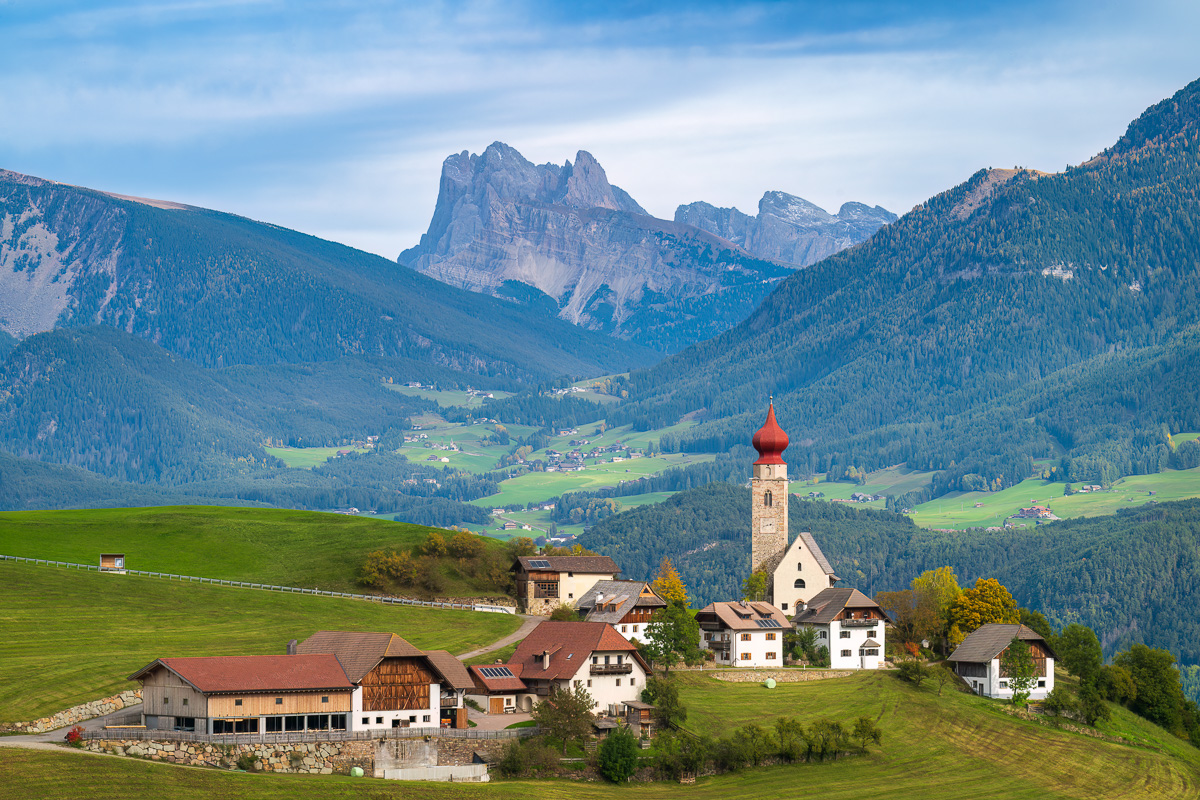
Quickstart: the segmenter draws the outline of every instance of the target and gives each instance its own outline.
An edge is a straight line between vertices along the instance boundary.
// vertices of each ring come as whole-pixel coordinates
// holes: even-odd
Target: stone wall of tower
[[[754,570],[765,568],[770,573],[786,550],[788,542],[788,484],[786,464],[755,464],[753,468],[753,476],[751,480],[752,502],[751,536],[752,540],[752,566]]]

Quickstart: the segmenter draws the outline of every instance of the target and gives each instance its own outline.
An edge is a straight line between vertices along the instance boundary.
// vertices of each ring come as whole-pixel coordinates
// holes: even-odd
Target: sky
[[[677,205],[701,200],[754,213],[764,191],[781,189],[834,211],[847,200],[878,204],[899,214],[984,167],[1024,166],[1052,172],[1082,162],[1114,142],[1139,113],[1200,76],[1200,4],[1193,2],[989,2],[598,2],[279,2],[251,0],[170,0],[102,2],[0,0],[0,167],[70,184],[209,207],[300,230],[392,258],[418,241],[433,215],[442,160],[455,151],[480,152],[493,141],[505,141],[536,163],[574,161],[577,150],[591,151],[614,182],[656,216],[671,218]]]

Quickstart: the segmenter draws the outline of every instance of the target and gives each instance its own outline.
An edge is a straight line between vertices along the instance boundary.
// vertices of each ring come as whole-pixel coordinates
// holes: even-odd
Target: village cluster
[[[285,654],[228,657],[160,658],[129,676],[143,685],[142,723],[147,729],[218,734],[381,731],[398,728],[467,728],[469,704],[488,714],[527,713],[557,690],[586,689],[598,717],[639,718],[652,710],[641,699],[652,669],[637,645],[648,640],[648,628],[668,603],[648,581],[620,580],[620,568],[612,558],[598,555],[520,556],[515,565],[518,603],[526,614],[548,616],[567,606],[577,619],[541,621],[521,642],[507,662],[468,667],[446,650],[420,650],[396,634],[324,631],[288,644]],[[773,407],[752,441],[760,457],[752,466],[751,561],[767,578],[764,599],[715,602],[696,612],[701,647],[718,667],[775,668],[785,666],[785,633],[807,629],[828,652],[831,669],[878,669],[883,665],[889,614],[857,589],[837,587],[839,579],[811,532],[800,532],[789,545],[787,470],[782,455],[789,438],[776,422]],[[1021,624],[986,624],[970,634],[950,657],[957,675],[979,694],[998,698],[1013,696],[999,665],[1002,654],[1015,638],[1029,642],[1038,673],[1030,697],[1043,699],[1053,688],[1054,654],[1041,636]]]

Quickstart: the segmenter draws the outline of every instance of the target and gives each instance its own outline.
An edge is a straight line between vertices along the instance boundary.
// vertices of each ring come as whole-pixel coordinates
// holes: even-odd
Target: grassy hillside
[[[355,582],[367,553],[382,548],[404,550],[423,542],[430,528],[352,516],[288,510],[183,506],[149,508],[12,512],[0,513],[0,554],[97,564],[100,552],[125,552],[128,568],[310,588],[362,591]],[[447,572],[446,595],[469,595],[481,591],[469,581]],[[499,542],[484,540],[490,548],[501,546]]]
[[[721,800],[808,797],[848,800],[877,796],[897,800],[952,797],[1015,800],[1122,798],[1127,800],[1195,797],[1200,785],[1200,752],[1118,708],[1107,730],[1133,740],[1137,745],[1111,743],[1018,720],[1003,714],[994,702],[948,689],[940,699],[929,686],[917,691],[885,673],[804,684],[782,684],[772,691],[755,684],[727,684],[699,675],[684,675],[683,700],[689,707],[689,728],[719,735],[749,721],[770,726],[783,713],[808,723],[822,716],[850,722],[861,715],[876,718],[884,733],[883,743],[866,754],[832,762],[769,767],[699,780],[693,788],[669,783],[638,784],[617,788],[610,784],[567,781],[506,781],[496,784],[399,783],[332,776],[264,776],[178,768],[135,760],[0,749],[0,766],[7,779],[0,784],[0,800],[23,800],[34,795],[55,800],[124,798],[133,794],[171,800],[201,796],[253,800],[320,798],[479,800],[493,798],[543,800],[603,800],[617,792],[627,798],[686,798]]]
[[[24,721],[132,687],[124,678],[155,658],[165,656],[232,655],[282,653],[289,638],[304,638],[321,628],[395,632],[419,647],[463,653],[512,633],[522,621],[513,615],[385,606],[366,602],[177,583],[159,579],[102,574],[0,561],[0,706],[0,721]]]

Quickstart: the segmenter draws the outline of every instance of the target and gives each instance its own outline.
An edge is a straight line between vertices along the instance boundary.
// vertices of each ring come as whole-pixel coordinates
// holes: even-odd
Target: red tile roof
[[[330,654],[314,655],[283,655],[169,658],[158,659],[130,676],[131,680],[138,679],[161,664],[204,694],[251,693],[258,692],[334,690],[350,691],[354,688],[337,658]]]
[[[572,679],[581,667],[590,663],[588,659],[593,652],[626,652],[648,672],[648,668],[635,646],[608,624],[595,622],[546,621],[538,625],[519,645],[509,663],[510,667],[519,666],[524,680]],[[550,651],[549,669],[544,668],[542,654]]]

